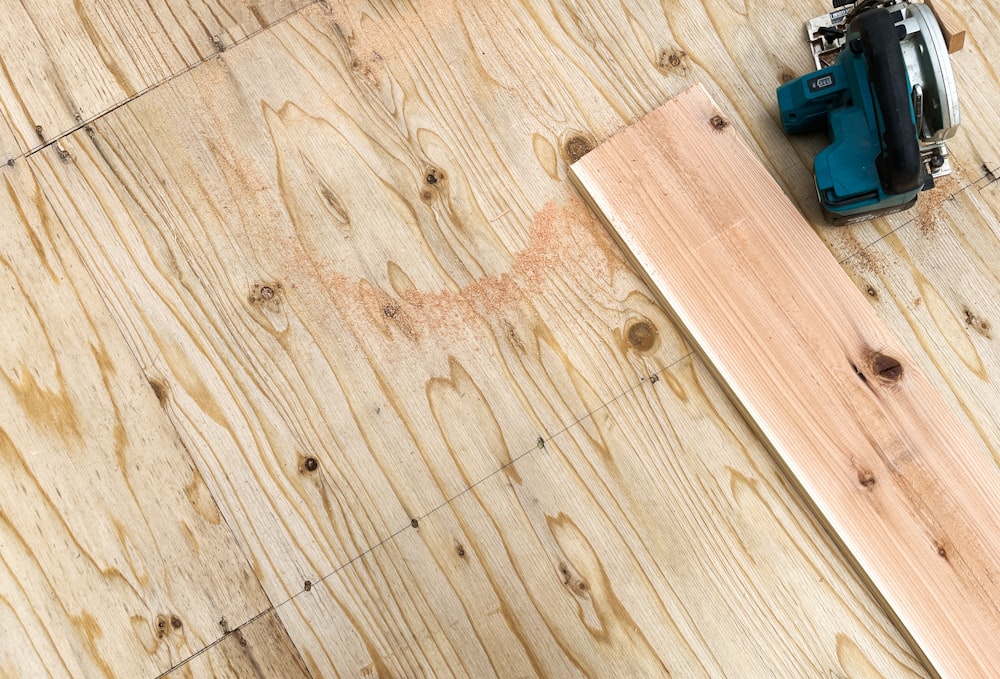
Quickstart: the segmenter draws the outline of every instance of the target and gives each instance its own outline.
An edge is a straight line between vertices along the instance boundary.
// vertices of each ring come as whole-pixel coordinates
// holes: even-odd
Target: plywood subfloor
[[[753,3],[482,0],[476,3],[337,0],[311,3],[235,2],[260,9],[265,29],[243,24],[225,51],[191,49],[190,30],[163,34],[192,52],[165,70],[139,70],[168,43],[130,42],[135,55],[114,53],[70,12],[41,23],[39,45],[62,39],[80,54],[104,54],[93,65],[37,56],[50,69],[82,68],[93,76],[66,78],[64,101],[91,101],[78,122],[70,106],[43,125],[46,146],[31,139],[33,116],[11,112],[16,99],[50,111],[51,85],[8,66],[3,73],[5,124],[18,148],[2,171],[13,208],[4,212],[3,258],[18,265],[10,284],[38,288],[32,302],[5,310],[14,347],[6,354],[8,432],[25,430],[39,453],[6,455],[2,464],[112,497],[122,484],[151,484],[159,490],[96,514],[72,503],[58,510],[70,537],[83,530],[101,552],[152,556],[157,537],[128,542],[108,529],[137,511],[154,516],[166,496],[189,497],[170,516],[214,516],[212,589],[148,567],[129,601],[114,599],[115,577],[107,568],[59,575],[46,597],[87,588],[103,595],[55,608],[3,646],[0,670],[24,677],[44,666],[53,676],[119,675],[239,676],[253,666],[264,676],[421,675],[924,676],[913,654],[833,546],[567,180],[566,163],[694,82],[703,82],[793,199],[811,219],[818,217],[806,167],[821,140],[785,138],[776,122],[774,86],[810,67],[800,23],[824,6],[768,0]],[[1000,167],[995,111],[1000,89],[988,58],[995,9],[984,3],[953,2],[971,25],[966,50],[955,57],[966,121],[952,149],[959,171],[914,212],[844,230],[814,227],[951,405],[1000,460],[995,320],[998,316],[998,188],[988,170]],[[38,465],[68,448],[58,435],[36,436],[59,418],[48,411],[63,356],[62,380],[87,385],[65,397],[84,413],[97,393],[133,404],[133,385],[143,385],[142,409],[123,429],[172,461],[183,460],[204,490],[189,498],[190,478],[108,464],[84,475]],[[204,614],[186,646],[153,662],[130,655],[171,611],[150,592],[169,589]],[[47,520],[24,509],[20,545],[63,566],[74,558],[72,538],[55,543],[33,526]],[[97,322],[101,339],[68,333],[80,349],[49,348],[23,319],[35,314],[76,329]],[[101,626],[102,643],[69,668],[51,648],[80,648],[83,618]],[[114,379],[69,368],[86,346],[115,356]],[[43,603],[20,596],[12,578],[0,587],[8,616],[34,616]],[[142,86],[99,88],[111,61],[142,73]],[[77,446],[87,461],[115,455],[113,440],[88,436]],[[176,26],[192,25],[215,3],[175,3]],[[15,398],[28,374],[44,388],[33,402]],[[121,17],[131,4],[103,2],[78,7]],[[77,264],[73,284],[49,263],[54,256]],[[0,558],[9,570],[23,568],[5,547]],[[258,590],[234,595],[230,581]]]

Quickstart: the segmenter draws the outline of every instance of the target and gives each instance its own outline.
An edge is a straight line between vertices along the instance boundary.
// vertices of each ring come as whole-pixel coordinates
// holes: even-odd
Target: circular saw
[[[817,70],[778,87],[777,96],[783,128],[789,135],[826,130],[831,142],[813,161],[817,193],[827,218],[835,224],[846,224],[912,208],[920,191],[934,187],[934,179],[951,173],[946,141],[954,135],[960,122],[957,88],[943,31],[933,11],[926,4],[897,0],[867,0],[855,3],[841,3],[833,12],[807,22],[806,29]]]

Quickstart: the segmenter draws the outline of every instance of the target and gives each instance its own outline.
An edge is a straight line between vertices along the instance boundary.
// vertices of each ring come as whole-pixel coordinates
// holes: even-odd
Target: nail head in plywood
[[[719,112],[702,87],[694,87],[607,141],[571,167],[573,178],[709,362],[727,389],[881,598],[930,667],[943,676],[990,677],[1000,674],[1000,650],[992,641],[1000,636],[1000,472],[979,442],[949,410],[816,235],[731,126],[718,126]]]

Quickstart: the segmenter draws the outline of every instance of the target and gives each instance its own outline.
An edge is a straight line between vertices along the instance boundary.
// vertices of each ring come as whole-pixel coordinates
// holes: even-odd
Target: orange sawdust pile
[[[563,204],[549,203],[535,215],[529,229],[527,245],[514,254],[509,271],[477,280],[457,290],[429,290],[409,289],[397,297],[365,280],[352,279],[317,262],[312,268],[310,289],[322,288],[328,300],[340,310],[342,317],[360,332],[362,324],[369,328],[373,325],[389,338],[397,333],[414,340],[424,336],[455,340],[480,322],[510,311],[544,292],[554,280],[573,280],[583,276],[599,276],[608,280],[624,263],[610,237],[585,205],[576,199]]]

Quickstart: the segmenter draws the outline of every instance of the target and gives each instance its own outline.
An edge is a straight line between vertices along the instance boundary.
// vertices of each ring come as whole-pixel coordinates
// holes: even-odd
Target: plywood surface
[[[690,358],[661,373],[659,382],[643,385],[481,483],[395,539],[376,548],[295,599],[283,615],[316,676],[370,669],[381,675],[532,676],[782,676],[923,676],[905,645],[885,642],[885,621],[868,628],[874,608],[844,603],[858,600],[859,584],[849,571],[831,568],[831,546],[813,534],[802,508],[795,504],[767,457],[696,359]],[[788,629],[779,610],[804,612],[813,607],[832,614],[813,617],[809,631]],[[317,628],[337,629],[337,650],[329,648]],[[794,636],[801,651],[790,653],[783,640]],[[635,412],[647,413],[641,426],[633,425]],[[739,459],[728,454],[734,445],[744,447]],[[658,421],[657,412],[671,412],[669,422]],[[649,453],[668,449],[668,457]]]
[[[0,118],[12,127],[13,139],[0,135],[0,156],[14,154],[13,142],[23,151],[33,149],[214,54],[224,50],[305,5],[311,0],[168,0],[164,2],[141,2],[137,0],[3,0],[0,4],[0,63]]]
[[[359,2],[315,3],[147,92],[15,165],[36,173],[47,205],[76,249],[162,408],[186,448],[306,667],[316,676],[336,671],[510,675],[539,661],[574,672],[643,667],[767,676],[781,671],[857,676],[923,676],[903,639],[815,524],[712,380],[701,370],[644,283],[566,182],[566,163],[696,81],[704,82],[789,192],[811,216],[811,188],[800,178],[819,141],[785,139],[775,121],[773,91],[781,78],[809,67],[800,21],[823,10],[822,3],[679,3]],[[995,413],[997,363],[990,340],[964,323],[963,307],[988,324],[996,312],[990,247],[995,248],[996,202],[988,187],[961,195],[920,222],[882,221],[843,233],[816,228],[873,304],[938,386],[996,452],[1000,436]],[[989,90],[979,87],[956,148],[964,183],[982,177],[981,164],[1000,161],[994,139]],[[976,40],[989,10],[971,5],[969,40],[956,65],[964,79],[991,82],[987,52]],[[559,563],[576,568],[588,586],[607,580],[589,600],[567,589]],[[633,622],[648,641],[639,655],[620,631],[634,605]],[[190,671],[208,674],[229,656],[214,645]],[[476,547],[469,578],[461,577],[455,541]],[[937,292],[934,303],[913,304],[915,286]],[[576,532],[547,528],[560,515],[570,516]],[[644,550],[642,559],[606,548],[605,542]],[[685,623],[667,629],[655,620],[666,610]]]
[[[306,668],[298,651],[292,643],[276,613],[269,611],[231,630],[229,620],[219,618],[223,636],[214,644],[205,648],[183,663],[163,675],[163,679],[192,679],[209,676],[215,679],[306,679],[311,676]]]
[[[164,414],[64,230],[43,197],[36,176],[23,165],[0,176],[4,197],[0,209],[0,278],[3,291],[4,345],[0,370],[0,496],[3,500],[0,516],[0,675],[29,677],[155,676],[221,636],[215,622],[222,616],[245,621],[270,606],[191,457]]]
[[[945,676],[991,676],[1000,671],[1000,657],[990,640],[1000,635],[1000,591],[994,581],[1000,565],[1000,473],[986,449],[945,405],[812,231],[753,156],[701,87],[695,87],[660,107],[571,166],[574,178],[597,210],[779,458],[937,672]]]

